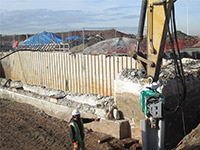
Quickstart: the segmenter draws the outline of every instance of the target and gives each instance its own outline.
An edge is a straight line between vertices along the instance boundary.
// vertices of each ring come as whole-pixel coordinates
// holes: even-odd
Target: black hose
[[[138,54],[139,50],[140,44],[143,38],[143,34],[145,21],[147,6],[147,0],[143,0],[142,2],[140,15],[138,28],[137,37],[138,42],[137,43],[136,51]]]
[[[174,2],[172,5],[172,9],[171,14],[172,12],[172,18],[171,16],[172,20],[171,25],[173,27],[172,30],[174,30],[174,35],[177,48],[178,53],[178,57],[177,57],[174,47],[174,41],[171,34],[169,26],[169,21],[168,17],[169,19],[167,12],[166,4],[164,4],[164,8],[167,22],[167,27],[169,35],[170,41],[170,46],[171,46],[174,57],[174,61],[176,76],[177,78],[179,74],[179,78],[180,78],[183,88],[183,92],[178,104],[173,110],[171,109],[164,108],[166,109],[164,110],[170,111],[168,112],[174,113],[182,106],[185,100],[186,94],[186,87],[184,74],[181,58],[180,51],[177,38],[176,26],[175,19]],[[178,82],[176,79],[177,83],[177,88],[179,92],[179,90]],[[179,59],[179,64],[178,62]]]
[[[181,79],[183,87],[183,94],[182,103],[184,103],[187,91],[186,86],[184,72],[181,58],[180,49],[178,44],[176,27],[175,16],[175,11],[174,6],[173,4],[172,14],[173,12],[173,16],[172,19],[173,17],[174,30],[174,34],[177,47],[177,49],[179,57],[178,57],[180,64]]]
[[[1,58],[0,57],[0,61],[13,54],[21,50],[17,50],[15,51],[14,51],[6,55]]]

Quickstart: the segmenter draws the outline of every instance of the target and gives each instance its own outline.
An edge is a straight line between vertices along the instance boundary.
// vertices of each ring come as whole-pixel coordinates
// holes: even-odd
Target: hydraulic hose
[[[10,53],[5,56],[4,55],[1,59],[0,57],[0,61],[13,54],[19,51],[20,50],[15,50],[17,51],[14,51]]]
[[[140,52],[139,51],[140,44],[143,38],[143,34],[145,21],[147,6],[147,0],[143,0],[142,2],[140,15],[139,22],[138,30],[137,35],[137,42],[136,53]]]

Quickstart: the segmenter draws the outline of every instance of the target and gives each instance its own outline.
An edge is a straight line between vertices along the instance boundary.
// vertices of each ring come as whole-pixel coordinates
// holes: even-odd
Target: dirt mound
[[[128,38],[122,37],[124,38],[115,38],[102,41],[95,44],[85,49],[84,49],[83,53],[86,54],[106,54],[119,53],[123,54],[123,53],[127,54],[135,50],[136,42],[136,40],[134,39]]]
[[[196,48],[200,47],[200,38],[199,41],[195,44],[192,46]]]
[[[200,148],[200,133],[199,135],[200,131],[200,124],[186,136],[184,137],[183,142],[181,140],[182,144],[177,148],[177,150],[199,150]]]
[[[81,53],[83,50],[83,44],[80,44],[80,45],[72,47],[69,51],[69,52],[74,53]],[[87,47],[87,45],[84,46]]]
[[[187,40],[195,39],[195,37],[193,36],[188,35],[180,31],[177,31],[177,35],[178,39]]]
[[[82,53],[83,51],[83,49],[93,45],[94,44],[98,43],[99,41],[99,39],[95,37],[91,38],[87,38],[89,39],[85,40],[84,46],[83,48],[83,43],[82,45],[83,42],[80,44],[78,44],[75,46],[73,45],[71,49],[69,51],[73,53]]]
[[[36,150],[40,149],[57,150],[61,150],[72,149],[72,145],[69,136],[69,132],[68,123],[65,121],[57,119],[47,115],[42,111],[30,105],[26,104],[19,103],[12,101],[0,99],[0,149],[3,150],[11,149],[16,150]],[[106,135],[100,133],[94,132],[90,130],[86,129],[85,132],[85,143],[88,150],[100,150],[104,149],[105,150],[128,149],[132,149],[136,148],[139,150],[141,149],[141,145],[139,145],[137,140],[131,139],[119,140],[115,138],[111,138],[108,141],[101,144],[97,142],[101,138]]]
[[[111,30],[84,30],[84,35],[87,35],[88,36],[100,34],[104,39],[109,39],[117,37],[122,37],[135,38],[135,35],[131,35],[118,31],[114,29],[109,29]],[[59,33],[55,33],[58,35],[64,38],[67,38],[69,36],[78,36],[83,37],[83,30],[80,30],[78,31],[65,32]]]
[[[195,36],[191,36],[184,33],[180,31],[177,31],[177,38],[180,40],[192,40],[198,38]],[[168,42],[170,40],[168,35],[167,40]]]

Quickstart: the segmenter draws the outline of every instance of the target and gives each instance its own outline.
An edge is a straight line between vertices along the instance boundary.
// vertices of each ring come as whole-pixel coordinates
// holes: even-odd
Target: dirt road
[[[47,115],[40,110],[32,106],[27,104],[23,104],[12,101],[0,99],[0,149],[3,150],[47,150],[45,149],[52,150],[67,150],[72,149],[72,145],[70,140],[69,135],[68,123],[62,120],[57,119]],[[97,142],[99,138],[105,135],[97,133],[90,130],[86,129],[85,142],[87,150],[121,150],[125,149],[140,150],[141,146],[137,142],[137,141],[133,139],[119,140],[113,138],[107,142],[100,144]],[[136,144],[132,145],[135,141]]]

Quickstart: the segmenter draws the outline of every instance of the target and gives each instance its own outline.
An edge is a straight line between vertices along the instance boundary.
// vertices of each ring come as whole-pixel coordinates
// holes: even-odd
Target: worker
[[[79,110],[76,109],[72,111],[72,117],[70,121],[69,128],[70,126],[70,137],[72,142],[74,146],[74,150],[85,150],[84,137],[84,128],[83,124],[85,123],[89,123],[95,121],[99,122],[100,120],[100,118],[82,118],[81,119]]]

